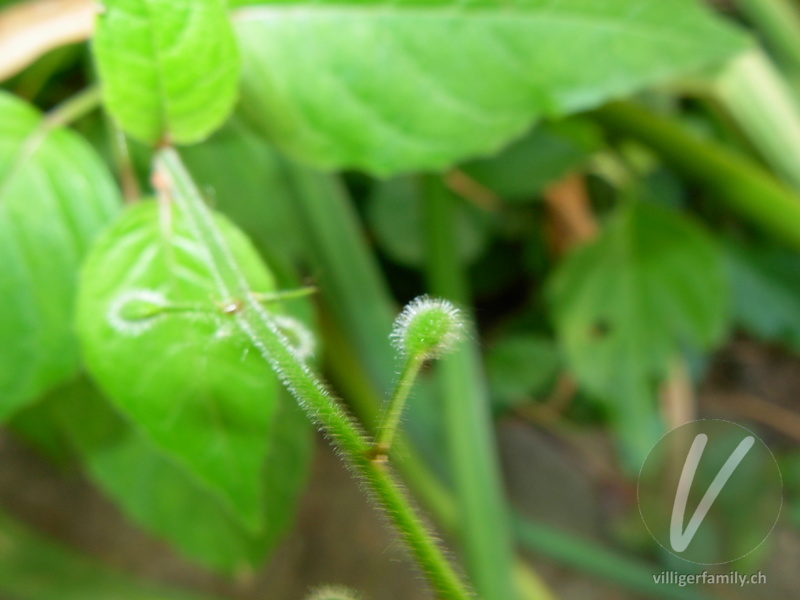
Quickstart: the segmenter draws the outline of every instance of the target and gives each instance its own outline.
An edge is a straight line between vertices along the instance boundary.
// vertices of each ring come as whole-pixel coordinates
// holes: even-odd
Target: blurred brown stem
[[[661,387],[660,394],[662,417],[669,430],[694,420],[696,416],[696,406],[694,390],[685,360],[681,356],[676,356],[671,363],[668,377]]]
[[[551,237],[553,249],[557,254],[562,254],[575,245],[590,240],[596,236],[598,229],[591,205],[583,176],[575,174],[567,177],[555,183],[547,188],[544,193],[544,198],[549,212]]]
[[[737,394],[719,394],[710,396],[709,403],[713,408],[731,413],[766,425],[775,430],[796,440],[800,441],[800,414],[781,406],[746,393]]]

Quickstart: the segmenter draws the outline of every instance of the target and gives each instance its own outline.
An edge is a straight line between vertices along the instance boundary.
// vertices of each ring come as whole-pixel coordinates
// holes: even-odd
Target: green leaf
[[[732,310],[734,323],[740,326],[753,335],[766,341],[782,343],[796,352],[800,352],[800,266],[797,253],[775,248],[749,247],[730,242],[726,246],[726,256],[730,272],[733,303]]]
[[[557,269],[549,286],[549,297],[557,333],[571,370],[586,389],[606,402],[623,435],[634,465],[655,442],[657,420],[653,385],[665,377],[671,361],[685,346],[707,349],[720,341],[726,329],[728,313],[728,290],[723,261],[716,246],[700,228],[684,216],[653,204],[634,202],[620,208],[598,239],[574,251]]]
[[[0,91],[0,288],[0,418],[4,420],[48,389],[73,375],[78,367],[78,347],[72,328],[72,316],[78,267],[91,241],[116,212],[120,200],[112,179],[92,149],[71,131],[48,128],[34,108]]]
[[[382,175],[419,170],[440,169],[468,157],[490,154],[523,132],[539,117],[567,114],[719,62],[746,47],[745,37],[717,20],[696,1],[644,2],[640,0],[567,0],[556,3],[546,0],[438,0],[284,1],[243,9],[236,26],[243,54],[242,104],[249,115],[279,146],[294,155],[326,168],[355,167]]]
[[[103,89],[104,101],[110,113],[125,132],[143,142],[152,143],[165,140],[180,144],[188,144],[202,139],[223,123],[230,112],[236,99],[239,71],[239,59],[233,32],[222,0],[103,0],[103,9],[97,20],[93,48]]]
[[[70,443],[63,431],[56,416],[51,398],[55,395],[60,393],[61,388],[56,388],[45,397],[17,412],[9,422],[7,427],[19,437],[54,464],[60,466],[66,466],[75,456]]]
[[[514,334],[503,338],[491,346],[486,357],[487,375],[491,393],[497,404],[503,408],[510,407],[522,401],[529,400],[536,394],[541,393],[554,382],[561,364],[555,345],[551,339],[533,334]]]
[[[378,183],[374,192],[369,201],[367,217],[377,242],[390,258],[402,265],[417,268],[424,264],[426,253],[423,225],[423,208],[419,182],[413,178],[405,177]],[[459,258],[465,263],[472,263],[485,248],[487,243],[487,225],[485,215],[463,202],[458,202],[456,216],[456,241]]]
[[[472,161],[461,167],[468,175],[506,200],[521,201],[533,199],[549,184],[563,177],[571,170],[579,168],[601,144],[599,132],[586,121],[575,118],[558,122],[541,124],[493,157]]]
[[[203,253],[180,213],[167,203],[146,202],[129,208],[122,218],[101,237],[88,258],[82,275],[78,309],[78,326],[89,371],[116,406],[152,440],[221,497],[253,531],[260,527],[263,507],[261,475],[269,431],[276,409],[277,381],[235,325],[236,299],[217,297],[213,276],[204,262]],[[243,266],[253,290],[273,292],[273,280],[247,239],[226,220],[218,216],[216,221],[232,251]]]
[[[85,462],[93,480],[118,503],[128,516],[151,532],[166,539],[188,556],[216,570],[233,575],[257,567],[267,552],[291,523],[295,502],[305,480],[311,447],[308,422],[291,399],[283,395],[280,399],[277,416],[269,432],[264,483],[266,491],[264,510],[265,524],[261,531],[251,534],[229,515],[220,502],[113,410],[95,389],[83,382],[65,389],[50,403]]]

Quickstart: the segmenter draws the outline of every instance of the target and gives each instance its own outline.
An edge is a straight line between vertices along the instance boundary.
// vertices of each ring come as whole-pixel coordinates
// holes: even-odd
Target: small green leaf
[[[286,0],[243,9],[236,25],[243,53],[243,105],[248,114],[283,150],[325,168],[354,167],[381,175],[444,168],[465,158],[490,154],[521,134],[538,118],[575,112],[656,83],[721,62],[746,47],[745,37],[716,19],[695,0],[648,2],[637,0],[470,0],[396,1],[390,0],[332,1]]]
[[[734,323],[753,335],[766,341],[783,343],[794,351],[800,353],[800,264],[797,253],[775,248],[750,247],[729,242],[726,246],[726,256],[731,276]]]
[[[50,403],[85,462],[92,479],[117,502],[129,517],[153,533],[165,538],[186,555],[218,571],[232,575],[257,567],[292,520],[295,502],[305,480],[311,447],[308,422],[290,398],[282,395],[275,421],[270,431],[264,473],[265,497],[263,529],[254,535],[246,531],[229,515],[216,496],[210,494],[191,477],[113,410],[92,386],[82,382],[62,390]]]
[[[93,46],[107,108],[124,131],[143,142],[152,143],[164,140],[180,144],[187,144],[201,140],[222,124],[230,112],[236,99],[239,73],[239,60],[233,31],[222,0],[102,0],[103,9],[97,20]]]
[[[88,258],[82,275],[78,309],[78,327],[89,371],[116,406],[152,440],[221,497],[253,531],[261,526],[263,495],[261,472],[267,447],[267,435],[275,415],[277,381],[233,321],[241,299],[220,297],[215,292],[214,279],[205,262],[203,251],[190,232],[181,214],[168,203],[146,202],[129,208],[122,218],[101,237]],[[216,223],[245,272],[254,291],[273,292],[273,279],[247,240],[227,220],[217,216]]]
[[[647,428],[657,421],[653,385],[666,376],[671,360],[686,346],[707,349],[722,340],[728,321],[728,291],[723,262],[718,249],[705,233],[686,217],[650,203],[636,202],[620,208],[598,239],[574,251],[558,268],[549,285],[550,302],[558,336],[571,370],[586,389],[608,403],[613,419],[628,426],[621,429],[631,452],[641,459],[655,441],[656,430]]]
[[[423,209],[420,182],[410,177],[402,177],[378,183],[373,194],[369,199],[367,217],[377,242],[390,258],[402,265],[418,269],[424,264],[426,253],[423,226]],[[487,225],[485,215],[464,202],[459,202],[457,207],[456,222],[456,240],[459,257],[465,263],[473,262],[487,246]]]
[[[498,405],[503,408],[510,407],[522,401],[528,400],[544,392],[549,385],[553,383],[557,375],[561,362],[552,339],[532,334],[515,334],[503,338],[491,346],[486,357],[488,381],[492,395]]]
[[[34,108],[0,91],[0,300],[0,422],[48,389],[73,375],[78,367],[78,346],[71,326],[78,267],[93,238],[111,219],[119,204],[119,197],[111,177],[92,149],[74,133],[63,129],[48,130]]]
[[[549,184],[564,177],[570,170],[580,168],[593,152],[601,146],[600,133],[586,121],[574,118],[558,122],[543,123],[493,157],[472,161],[461,167],[469,176],[504,199],[517,202],[533,199]]]

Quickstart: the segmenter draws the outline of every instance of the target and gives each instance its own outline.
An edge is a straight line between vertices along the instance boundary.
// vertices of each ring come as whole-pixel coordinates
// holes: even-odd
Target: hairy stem
[[[153,181],[160,193],[167,194],[187,219],[195,237],[205,245],[207,260],[220,296],[241,301],[241,309],[235,313],[236,323],[260,352],[314,423],[318,425],[335,445],[349,465],[365,482],[373,495],[387,513],[407,543],[434,590],[444,600],[465,600],[472,597],[468,588],[456,573],[429,531],[422,523],[388,466],[371,459],[371,443],[351,417],[317,377],[293,352],[290,344],[269,314],[251,293],[246,280],[213,222],[209,211],[174,150],[167,148],[157,154]]]
[[[385,411],[374,445],[376,450],[384,455],[388,453],[399,425],[403,410],[407,399],[424,361],[424,357],[408,356]]]

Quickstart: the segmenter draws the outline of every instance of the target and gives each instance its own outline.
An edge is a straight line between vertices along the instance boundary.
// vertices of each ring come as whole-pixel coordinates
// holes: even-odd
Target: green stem
[[[572,567],[582,572],[613,582],[630,590],[651,597],[666,600],[710,600],[708,596],[690,589],[657,584],[653,580],[653,576],[656,571],[655,565],[637,561],[614,553],[610,549],[572,535],[563,532],[556,528],[515,515],[514,519],[514,529],[521,543],[527,548],[557,561],[561,564]]]
[[[610,131],[639,140],[652,148],[677,170],[716,193],[716,197],[742,216],[750,220],[768,233],[800,250],[800,198],[757,165],[716,143],[697,138],[678,123],[632,103],[612,103],[594,112],[594,117]]]
[[[167,194],[186,218],[195,237],[205,245],[208,266],[214,277],[217,290],[221,298],[238,298],[243,308],[235,314],[236,322],[270,365],[313,422],[322,428],[350,465],[364,480],[375,498],[385,510],[409,546],[414,556],[440,598],[447,600],[468,600],[472,595],[444,555],[433,536],[421,522],[387,465],[371,459],[371,444],[355,422],[312,371],[299,360],[271,316],[251,294],[247,282],[215,225],[198,191],[174,150],[165,148],[156,157],[154,182],[160,193]]]
[[[70,124],[91,112],[100,106],[101,102],[101,94],[98,86],[91,86],[74,95],[47,113],[42,123],[50,129]]]
[[[349,401],[352,408],[361,422],[365,423],[368,434],[377,433],[377,429],[373,432],[370,424],[378,424],[380,417],[378,407],[381,401],[381,394],[373,388],[371,380],[360,366],[360,361],[350,343],[348,336],[344,334],[332,317],[323,310],[321,319],[323,331],[322,337],[327,341],[327,370],[331,375],[336,386]],[[424,462],[417,451],[409,442],[402,430],[396,432],[394,441],[395,457],[393,461],[424,506],[434,517],[439,526],[448,531],[454,531],[458,525],[455,503],[450,492]]]
[[[389,452],[393,439],[398,427],[407,398],[423,364],[424,358],[409,356],[406,360],[381,422],[374,444],[377,451],[385,455]]]
[[[757,48],[743,54],[731,62],[715,81],[714,90],[716,96],[774,171],[784,180],[800,190],[800,109],[794,96],[781,75],[763,52]]]
[[[517,597],[512,575],[513,559],[510,525],[503,495],[498,456],[494,441],[486,385],[474,336],[468,336],[467,340],[436,366],[444,408],[448,459],[454,482],[460,522],[459,532],[468,570],[481,596],[488,600],[509,600]],[[463,308],[468,305],[469,296],[465,276],[456,252],[455,233],[455,200],[438,178],[431,177],[425,180],[425,225],[427,245],[427,272],[431,294],[452,300]]]
[[[253,293],[253,297],[258,301],[263,303],[278,302],[303,298],[316,293],[318,289],[312,285],[292,290],[283,290],[267,293]]]
[[[97,87],[90,87],[68,99],[45,115],[38,125],[25,139],[9,171],[13,172],[26,162],[36,152],[40,145],[55,128],[70,124],[100,105],[100,96]]]
[[[345,392],[350,406],[370,432],[380,421],[380,407],[386,391],[396,379],[396,363],[394,351],[385,343],[392,329],[396,308],[360,224],[351,200],[343,189],[332,177],[305,170],[281,158],[286,187],[292,190],[292,206],[296,211],[307,253],[307,259],[318,276],[324,319],[329,331],[325,338],[329,347],[328,355],[338,388]],[[455,507],[449,492],[434,474],[403,431],[398,431],[393,442],[395,450],[394,464],[441,523],[446,521],[456,527]],[[414,396],[421,401],[433,401],[419,385]]]
[[[756,26],[763,35],[768,46],[775,52],[779,59],[797,73],[800,73],[800,13],[790,0],[734,0],[738,7]]]
[[[141,196],[141,192],[137,178],[127,138],[124,133],[113,121],[109,115],[105,114],[104,119],[112,155],[124,200],[127,204],[137,202]]]

